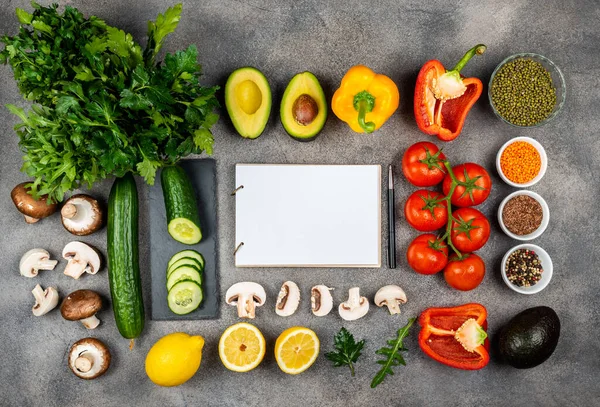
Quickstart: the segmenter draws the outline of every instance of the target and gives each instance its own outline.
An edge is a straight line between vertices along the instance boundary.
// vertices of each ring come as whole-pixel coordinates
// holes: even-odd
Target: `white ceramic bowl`
[[[537,141],[529,137],[514,137],[503,145],[498,152],[496,159],[496,167],[498,173],[504,182],[513,187],[522,188],[529,187],[539,182],[546,172],[548,161],[547,155],[542,145]],[[541,161],[541,166],[539,172],[535,178],[526,183],[516,183],[508,179],[502,171],[501,166],[501,158],[502,154],[507,147],[513,143],[520,141],[526,142],[532,145],[539,153]]]
[[[502,260],[501,271],[503,280],[510,289],[522,294],[534,294],[540,292],[547,286],[551,279],[553,274],[553,265],[550,257],[546,251],[537,245],[529,244],[520,244],[507,251]],[[520,287],[509,281],[506,272],[506,262],[511,253],[519,249],[525,249],[534,251],[540,259],[543,271],[542,274],[542,278],[535,285],[528,287]]]
[[[526,190],[519,190],[521,191],[516,191],[508,195],[500,204],[497,215],[500,226],[504,233],[510,237],[517,240],[526,241],[534,239],[540,236],[544,232],[548,225],[550,216],[549,215],[549,208],[545,200],[538,194],[532,191]],[[532,233],[525,235],[517,235],[508,230],[503,221],[502,214],[504,207],[508,201],[514,197],[520,195],[526,195],[531,197],[538,201],[542,208],[543,217],[540,226]]]

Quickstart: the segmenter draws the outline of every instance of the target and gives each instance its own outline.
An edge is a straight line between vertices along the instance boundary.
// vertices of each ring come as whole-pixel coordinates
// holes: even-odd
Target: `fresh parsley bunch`
[[[47,194],[50,201],[61,201],[66,192],[114,175],[118,177],[130,172],[140,175],[153,185],[157,168],[173,164],[189,154],[212,153],[213,137],[210,128],[219,119],[214,110],[219,105],[215,95],[218,87],[203,87],[198,83],[202,68],[197,62],[197,49],[193,44],[185,50],[166,55],[162,63],[155,61],[166,36],[175,30],[181,17],[181,4],[172,7],[148,24],[148,40],[145,50],[133,40],[132,36],[94,16],[86,18],[75,8],[66,5],[63,15],[57,12],[58,4],[47,7],[32,3],[35,11],[31,14],[19,8],[16,12],[21,28],[15,37],[1,36],[0,41],[6,45],[0,56],[0,61],[11,65],[20,91],[26,100],[33,102],[29,112],[10,104],[7,108],[22,120],[15,126],[24,156],[23,171],[35,179],[31,186],[32,194],[36,197]]]

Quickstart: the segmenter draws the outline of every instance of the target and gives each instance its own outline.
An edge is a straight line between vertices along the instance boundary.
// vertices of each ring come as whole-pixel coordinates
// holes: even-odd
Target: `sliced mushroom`
[[[31,249],[24,254],[20,260],[19,269],[21,275],[32,278],[38,275],[39,270],[53,270],[59,261],[55,260],[50,260],[50,254],[44,249],[36,248],[38,249]]]
[[[65,275],[78,279],[83,273],[96,274],[99,269],[101,264],[100,257],[95,249],[84,243],[75,241],[67,244],[64,248],[62,254],[63,258],[67,259],[68,263],[64,271]]]
[[[88,329],[94,329],[99,325],[100,321],[95,315],[102,307],[102,301],[100,295],[94,291],[85,289],[75,291],[68,295],[63,301],[61,305],[61,314],[64,319],[71,321],[80,321]]]
[[[89,195],[81,194],[73,196],[66,201],[61,210],[61,217],[64,228],[72,234],[80,236],[88,235],[100,229],[103,225],[103,212],[98,201]]]
[[[368,312],[369,308],[369,302],[367,298],[360,296],[358,287],[354,287],[349,290],[349,297],[347,301],[340,304],[339,307],[339,313],[343,320],[351,321],[356,320],[364,316]]]
[[[291,281],[287,281],[283,283],[283,284],[278,295],[275,310],[278,315],[283,316],[289,316],[295,313],[298,307],[300,300],[300,291],[296,283]]]
[[[74,343],[70,349],[68,360],[69,368],[77,377],[88,380],[94,379],[100,376],[106,372],[110,365],[111,357],[108,347],[101,341],[92,337],[82,339]]]
[[[400,314],[400,304],[403,304],[407,302],[407,298],[405,293],[402,288],[396,285],[386,285],[378,290],[375,296],[374,300],[375,304],[379,307],[387,306],[390,314]]]
[[[241,318],[248,318],[253,319],[255,316],[255,308],[263,305],[266,300],[266,294],[264,288],[259,284],[252,282],[240,282],[231,286],[226,293],[226,303],[230,305],[237,305],[238,315]]]
[[[332,310],[333,306],[333,299],[330,291],[334,288],[330,288],[324,285],[318,285],[311,288],[311,310],[315,316],[324,316],[328,314]]]
[[[36,316],[40,316],[44,315],[53,309],[57,306],[59,300],[59,296],[57,290],[53,287],[48,287],[45,291],[38,283],[32,291],[32,293],[35,298],[35,304],[32,309],[33,315]]]
[[[11,193],[12,200],[17,209],[24,215],[26,222],[30,224],[38,221],[43,218],[48,217],[59,209],[57,204],[47,204],[48,195],[41,196],[39,200],[34,199],[28,192],[30,190],[25,186],[29,183],[22,183],[14,187]]]

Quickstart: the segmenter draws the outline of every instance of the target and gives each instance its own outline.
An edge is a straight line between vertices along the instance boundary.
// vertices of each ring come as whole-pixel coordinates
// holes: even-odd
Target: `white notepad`
[[[235,266],[240,267],[381,267],[381,167],[377,165],[298,165],[236,164],[236,187],[240,188],[236,193],[236,243]]]

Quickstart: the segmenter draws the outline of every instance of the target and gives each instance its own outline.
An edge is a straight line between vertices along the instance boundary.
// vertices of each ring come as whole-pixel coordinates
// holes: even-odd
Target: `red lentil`
[[[530,143],[523,141],[516,141],[507,146],[501,155],[500,161],[502,173],[511,181],[518,184],[523,184],[531,181],[538,175],[541,168],[541,158],[537,149]]]

